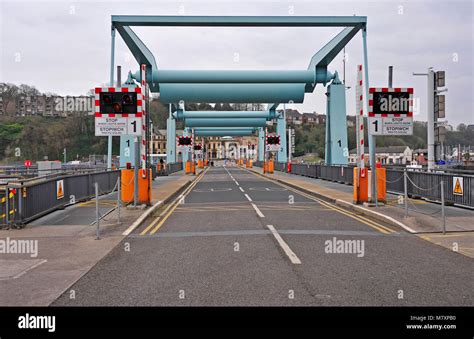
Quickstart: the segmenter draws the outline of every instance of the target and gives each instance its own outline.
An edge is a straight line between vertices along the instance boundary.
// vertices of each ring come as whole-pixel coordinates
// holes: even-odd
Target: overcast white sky
[[[426,72],[428,67],[446,71],[448,92],[446,96],[446,116],[450,124],[474,123],[473,49],[474,13],[472,0],[439,0],[309,1],[240,1],[236,0],[206,1],[21,1],[0,0],[0,82],[22,83],[33,85],[43,92],[53,92],[63,95],[84,95],[89,89],[106,83],[109,79],[110,45],[110,15],[117,14],[177,15],[362,15],[368,16],[369,80],[372,87],[387,86],[387,66],[394,65],[394,87],[414,87],[415,98],[419,98],[420,112],[414,119],[426,121],[426,77],[413,77],[411,72]],[[342,28],[183,28],[135,27],[135,31],[154,54],[160,69],[306,69],[312,56]],[[348,114],[354,114],[356,65],[362,62],[362,40],[360,32],[347,46],[346,85],[353,87],[347,91]],[[314,93],[305,95],[305,103],[293,106],[302,112],[326,112],[325,89],[319,84]],[[129,70],[136,71],[139,67],[117,33],[116,62],[123,66],[123,79]],[[329,71],[337,70],[342,77],[342,53],[330,64]],[[237,52],[240,60],[234,60]]]

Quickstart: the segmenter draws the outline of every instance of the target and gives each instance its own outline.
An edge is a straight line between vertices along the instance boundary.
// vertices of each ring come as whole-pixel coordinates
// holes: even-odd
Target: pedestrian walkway
[[[118,225],[116,211],[111,212],[100,222],[100,240],[96,240],[96,226],[89,221],[94,220],[95,210],[95,205],[86,202],[71,206],[39,219],[22,229],[0,230],[0,240],[20,240],[33,241],[37,246],[37,255],[27,254],[0,253],[0,306],[43,306],[48,305],[95,265],[125,238],[124,231],[138,218],[147,211],[141,208],[135,209],[121,208],[121,221]],[[195,176],[185,176],[181,171],[167,177],[159,177],[153,182],[152,193],[152,204],[170,199],[180,190],[186,186],[193,180]],[[102,196],[100,210],[104,212],[115,207],[116,195]]]

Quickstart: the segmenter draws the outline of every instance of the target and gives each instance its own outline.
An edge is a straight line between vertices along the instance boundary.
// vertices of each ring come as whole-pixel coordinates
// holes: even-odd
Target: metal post
[[[94,183],[95,188],[96,202],[96,240],[98,240],[100,239],[100,235],[99,231],[100,225],[99,206],[99,189],[97,181],[96,183]]]
[[[393,66],[389,66],[388,69],[388,87],[391,88],[392,88],[393,82]]]
[[[63,149],[64,160],[64,164],[66,164],[67,160],[66,152],[66,148]]]
[[[447,233],[446,232],[446,226],[445,209],[445,205],[444,188],[444,182],[445,181],[441,180],[441,196],[442,214],[442,220],[443,234]]]
[[[138,182],[139,172],[140,160],[138,155],[140,154],[140,146],[138,141],[138,137],[135,137],[134,140],[135,155],[134,178],[134,206],[138,206],[138,186],[139,186]]]
[[[111,31],[111,54],[110,75],[110,86],[114,88],[114,65],[115,43],[115,28],[112,24]],[[108,143],[107,164],[107,169],[110,170],[112,166],[112,136],[108,136]]]
[[[5,220],[7,227],[9,223],[9,189],[7,185],[5,188],[5,212],[6,218]]]
[[[408,217],[408,189],[407,185],[408,177],[407,179],[408,173],[407,175],[407,171],[405,168],[404,173],[404,195],[405,213],[405,217]]]
[[[369,148],[369,154],[370,164],[372,172],[371,177],[371,198],[377,207],[378,205],[377,187],[376,172],[376,139],[374,135],[368,134]],[[366,108],[370,107],[369,106],[368,97],[369,99],[369,88],[368,65],[367,38],[367,29],[365,26],[362,31],[364,56],[365,83],[365,94]]]
[[[119,223],[120,225],[121,219],[121,182],[120,173],[119,176],[117,180],[117,223]]]
[[[119,65],[117,65],[117,78],[116,87],[120,88],[122,87],[121,74],[121,66]]]
[[[434,168],[435,159],[434,161],[435,153],[434,128],[435,128],[434,119],[434,94],[435,82],[434,80],[435,74],[433,70],[429,68],[428,73],[427,88],[428,86],[427,95],[427,116],[428,124],[427,128],[428,158],[428,171],[432,171]]]
[[[193,173],[191,174],[195,175],[196,173],[195,159],[194,142],[195,144],[194,128],[192,128],[191,131],[192,144],[191,157],[192,160],[191,165],[191,169]]]
[[[292,144],[292,129],[290,128],[288,128],[288,163],[291,163],[291,159],[292,153],[291,155],[293,145]]]

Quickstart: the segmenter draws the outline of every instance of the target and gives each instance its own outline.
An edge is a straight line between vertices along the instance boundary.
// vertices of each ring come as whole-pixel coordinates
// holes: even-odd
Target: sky
[[[473,0],[416,0],[330,1],[308,0],[283,1],[277,0],[244,1],[230,0],[178,1],[174,0],[134,1],[42,1],[0,0],[0,82],[34,85],[38,90],[63,95],[82,95],[93,87],[105,85],[110,77],[110,27],[111,15],[313,15],[354,15],[367,16],[368,34],[369,84],[373,87],[386,87],[388,83],[388,65],[394,66],[393,87],[413,87],[415,100],[415,120],[426,120],[427,80],[425,76],[413,76],[412,72],[425,73],[429,67],[446,71],[446,119],[450,125],[474,124],[473,45],[474,17]],[[135,32],[154,54],[159,69],[300,70],[306,69],[312,56],[343,28],[207,28],[185,27],[180,28],[134,27]],[[346,57],[347,113],[353,115],[355,110],[355,96],[356,66],[363,62],[361,32],[346,47]],[[303,112],[326,113],[326,88],[318,85],[313,93],[306,93],[304,103],[287,106]],[[116,44],[116,63],[122,66],[123,80],[129,70],[136,71],[140,68],[117,33]],[[342,80],[343,58],[342,51],[327,68],[330,72],[338,71]]]

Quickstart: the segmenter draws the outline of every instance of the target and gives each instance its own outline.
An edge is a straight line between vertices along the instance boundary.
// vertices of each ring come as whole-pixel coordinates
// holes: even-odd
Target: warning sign
[[[453,177],[453,194],[456,195],[463,195],[463,177]]]
[[[57,186],[57,198],[58,200],[64,198],[64,180],[59,180],[56,182]]]

